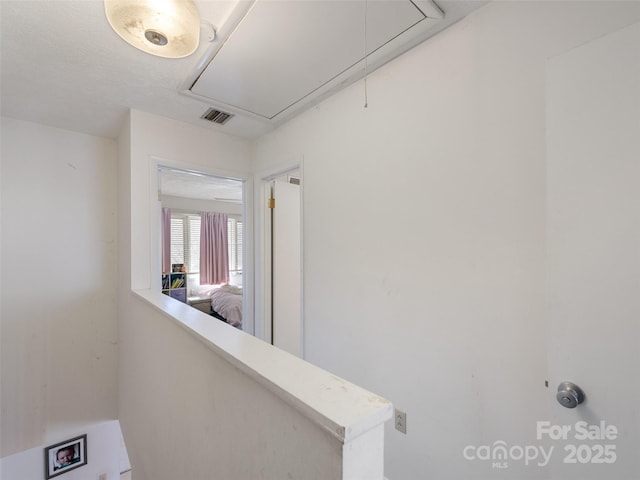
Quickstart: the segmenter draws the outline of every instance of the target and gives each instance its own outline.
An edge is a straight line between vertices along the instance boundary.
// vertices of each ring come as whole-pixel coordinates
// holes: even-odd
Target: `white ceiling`
[[[206,39],[209,30],[203,26],[201,45],[192,56],[182,59],[166,59],[149,55],[130,46],[112,31],[106,19],[102,0],[39,1],[35,0],[0,0],[1,101],[2,115],[95,135],[115,138],[129,107],[250,139],[258,137],[275,126],[242,109],[235,109],[236,116],[224,125],[215,125],[200,118],[210,106],[227,106],[238,92],[237,83],[221,93],[216,87],[216,99],[206,100],[181,93],[209,63],[238,24],[254,2],[245,0],[196,0],[202,19],[212,24],[218,32],[217,40],[209,44]],[[266,102],[265,96],[297,89],[297,79],[290,75],[272,80],[264,76],[271,72],[269,65],[286,65],[281,48],[271,48],[265,61],[261,82],[269,88],[260,90],[258,102]],[[435,0],[446,16],[418,40],[422,40],[456,21],[485,2],[458,0]],[[298,59],[307,56],[315,63],[328,62],[327,57],[313,59],[314,48],[294,37],[296,30],[289,21],[280,28],[276,25],[268,30],[272,39],[277,38],[281,45],[289,45],[288,54],[299,48]],[[256,0],[260,9],[316,3],[320,5],[330,0]],[[248,60],[230,49],[225,58],[225,69],[233,71],[246,70]],[[247,16],[243,34],[258,44],[265,34],[247,20],[260,18]],[[334,7],[341,4],[353,9],[354,3],[365,4],[358,0],[331,0]],[[358,71],[355,76],[331,88],[330,93],[358,79]],[[319,96],[300,107],[307,108],[324,97]],[[394,3],[407,5],[408,0],[384,0]],[[345,39],[330,47],[337,50]],[[328,35],[332,33],[332,25],[326,25]],[[289,111],[288,118],[302,110]],[[367,0],[371,5],[382,0]],[[324,42],[326,38],[321,36],[316,41]],[[371,6],[371,15],[375,16],[375,8]]]
[[[159,173],[159,184],[160,194],[165,195],[204,200],[210,200],[237,203],[242,203],[243,197],[243,181],[228,178],[218,177],[197,172],[161,167]]]

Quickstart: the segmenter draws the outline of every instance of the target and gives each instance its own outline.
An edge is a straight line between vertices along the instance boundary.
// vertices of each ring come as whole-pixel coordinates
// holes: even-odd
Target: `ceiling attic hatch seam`
[[[337,72],[335,75],[301,97],[295,100],[291,103],[285,106],[279,111],[269,117],[263,117],[269,120],[273,120],[288,110],[310,98],[315,98],[318,100],[322,100],[344,86],[348,85],[349,79],[345,80],[333,87],[327,89],[327,85],[343,76],[356,67],[368,57],[379,50],[392,41],[412,28],[425,18],[429,18],[425,16],[424,18],[411,25],[404,30],[400,32],[383,44],[371,51],[364,57],[358,59],[352,64],[348,66],[341,71]],[[251,112],[256,115],[260,115],[259,113]],[[307,104],[308,108],[313,104]]]
[[[223,26],[223,32],[180,87],[182,93],[205,103],[214,104],[228,112],[277,126],[362,77],[365,57],[369,59],[370,73],[430,36],[430,32],[444,19],[444,13],[433,0],[379,0],[369,4],[371,10],[366,28],[376,34],[367,41],[366,55],[362,56],[362,34],[364,10],[360,11],[364,2],[269,2],[265,0],[253,0],[245,3],[229,23]],[[336,25],[333,37],[315,35],[318,25],[325,25],[317,19],[324,18]],[[256,45],[256,36],[265,40]],[[323,38],[322,43],[315,42],[316,38]]]
[[[435,2],[431,2],[427,5],[432,8],[428,9],[426,8],[422,8],[413,0],[409,0],[414,6],[418,10],[423,14],[425,18],[428,18],[440,20],[444,18],[444,12]]]

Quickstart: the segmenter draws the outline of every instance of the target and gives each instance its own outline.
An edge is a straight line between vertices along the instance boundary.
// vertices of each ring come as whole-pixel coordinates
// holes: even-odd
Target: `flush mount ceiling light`
[[[166,58],[180,58],[185,57],[195,52],[199,44],[200,30],[200,20],[198,10],[193,0],[104,0],[106,16],[111,26],[120,37],[133,46],[147,53]]]

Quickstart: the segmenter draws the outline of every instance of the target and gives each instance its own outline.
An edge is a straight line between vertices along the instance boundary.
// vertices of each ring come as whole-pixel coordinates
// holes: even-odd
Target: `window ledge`
[[[344,443],[349,442],[389,420],[392,416],[393,407],[389,401],[271,345],[255,337],[217,320],[202,312],[159,292],[148,290],[135,290],[134,296],[149,304],[200,340],[212,350],[320,426]]]

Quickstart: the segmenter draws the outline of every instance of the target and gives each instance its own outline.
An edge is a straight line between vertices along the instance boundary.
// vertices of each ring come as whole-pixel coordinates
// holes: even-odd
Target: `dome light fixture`
[[[200,38],[200,20],[198,10],[193,0],[104,0],[106,17],[110,25],[119,36],[133,46],[149,54],[166,58],[182,58],[190,55],[195,52],[198,47]]]

